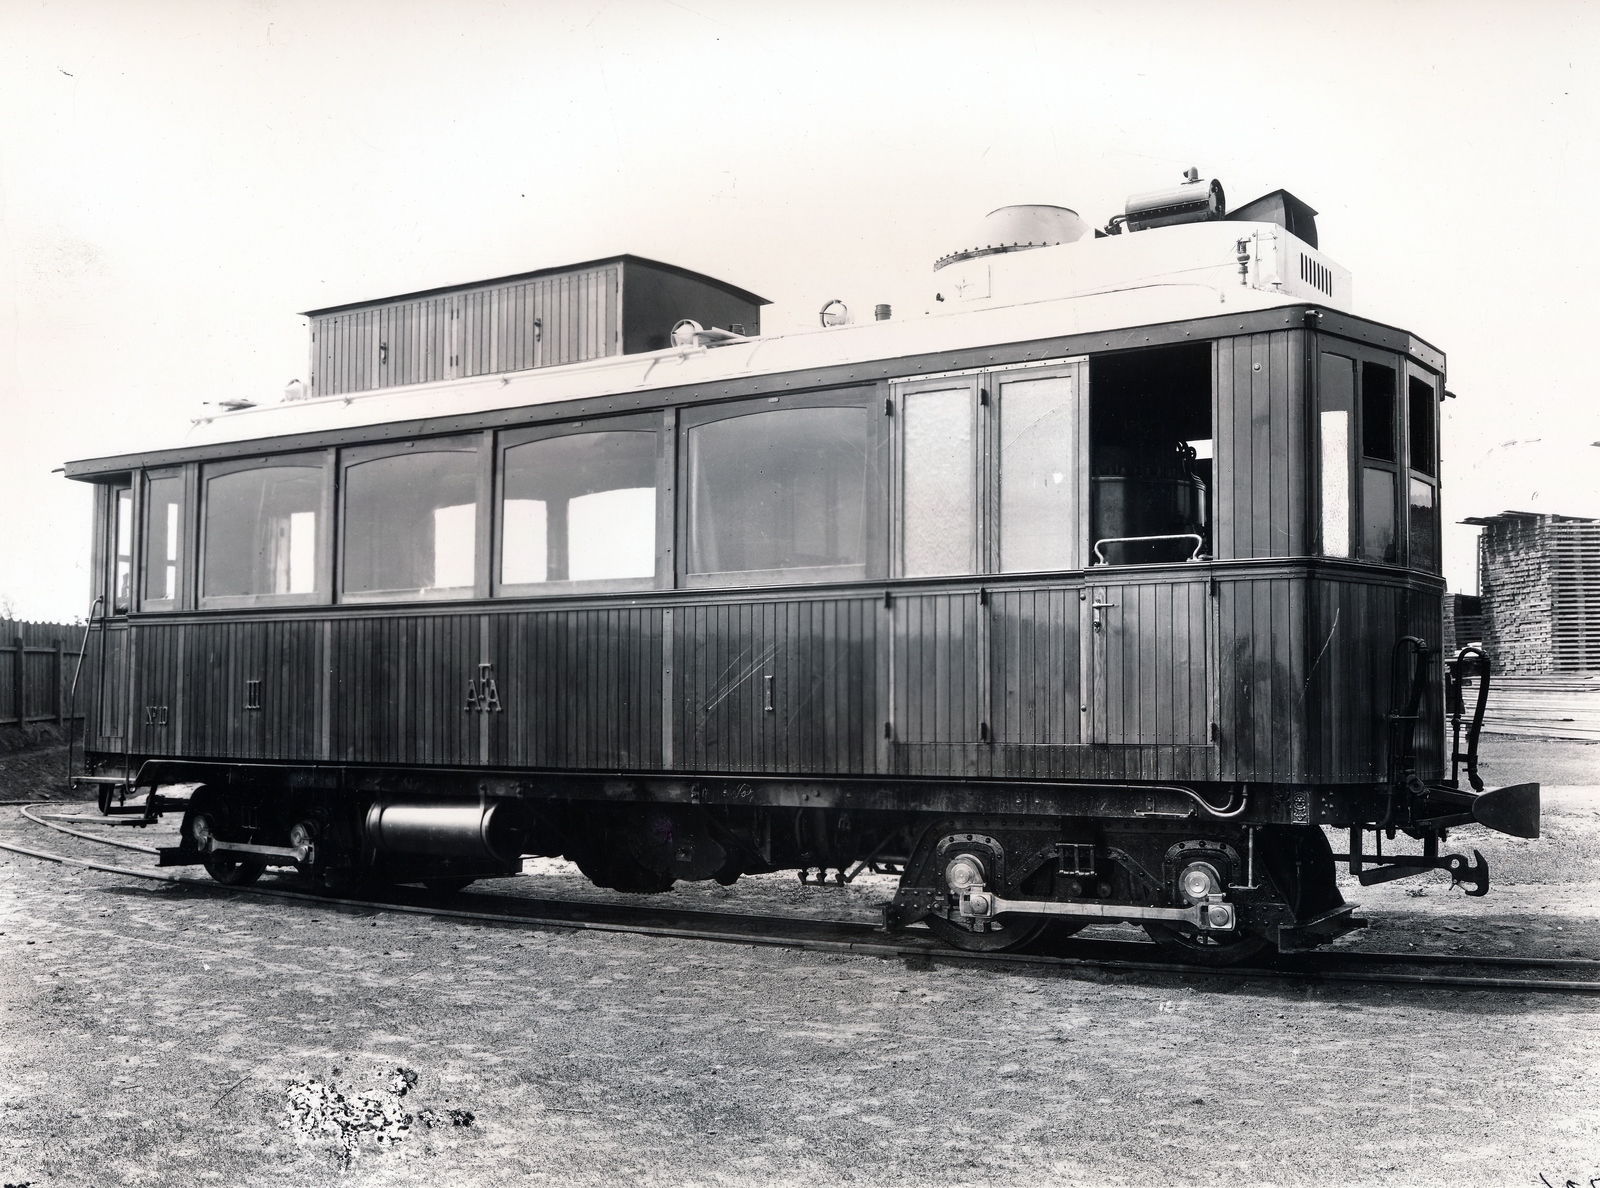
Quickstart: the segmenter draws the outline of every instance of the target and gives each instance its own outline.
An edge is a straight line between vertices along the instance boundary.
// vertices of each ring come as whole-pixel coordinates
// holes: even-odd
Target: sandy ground
[[[1179,978],[1011,973],[606,934],[525,931],[192,891],[5,856],[0,857],[0,1184],[486,1185],[491,1184],[1259,1184],[1585,1184],[1600,1173],[1600,999]],[[1495,885],[1485,900],[1451,893],[1443,876],[1347,892],[1377,924],[1348,942],[1358,947],[1600,955],[1600,749],[1549,743],[1526,753],[1496,747],[1491,783],[1525,775],[1561,783],[1546,796],[1546,838],[1530,843],[1465,829],[1453,840],[1488,857]],[[681,906],[870,918],[888,883],[820,889],[778,877],[683,887],[666,898]],[[293,1087],[314,1080],[411,1122],[389,1147],[363,1138],[347,1162],[332,1135],[301,1137],[286,1127]],[[558,863],[492,889],[605,898]],[[0,837],[63,852],[110,852],[42,830],[0,807]],[[403,1098],[390,1092],[398,1067],[416,1074]]]

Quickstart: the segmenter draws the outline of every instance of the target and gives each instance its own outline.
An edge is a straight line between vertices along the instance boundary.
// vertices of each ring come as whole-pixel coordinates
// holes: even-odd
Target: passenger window
[[[1352,359],[1332,354],[1322,354],[1319,365],[1320,415],[1321,509],[1321,551],[1325,556],[1346,557],[1351,556],[1351,420],[1354,397],[1354,365]]]
[[[1076,568],[1079,563],[1075,546],[1079,532],[1077,488],[1079,471],[1077,382],[1072,374],[1042,378],[1001,380],[998,385],[999,444],[1000,570],[1005,573]]]
[[[436,596],[470,596],[475,586],[478,490],[480,467],[476,438],[466,442],[424,443],[404,452],[346,461],[341,528],[343,540],[342,591],[346,596],[394,598]]]
[[[133,536],[132,490],[127,487],[116,488],[114,495],[114,514],[113,545],[114,559],[112,597],[112,613],[125,615],[131,608]]]
[[[145,489],[145,550],[143,584],[143,604],[146,609],[173,609],[176,604],[182,531],[182,511],[183,481],[181,476],[147,478]]]
[[[326,470],[320,465],[283,464],[204,472],[202,590],[204,596],[230,598],[306,595],[318,593],[318,556]]]
[[[902,573],[908,577],[974,573],[976,532],[975,515],[974,389],[969,382],[955,388],[907,392],[903,397],[901,469],[902,515],[901,551]]]
[[[654,578],[655,568],[657,507],[655,432],[627,430],[570,434],[525,442],[505,448],[503,455],[502,536],[499,581],[506,586],[525,586],[556,582]]]
[[[687,572],[691,575],[741,574],[746,580],[788,581],[864,575],[869,419],[863,407],[805,407],[756,412],[693,425],[685,432],[688,536]]]

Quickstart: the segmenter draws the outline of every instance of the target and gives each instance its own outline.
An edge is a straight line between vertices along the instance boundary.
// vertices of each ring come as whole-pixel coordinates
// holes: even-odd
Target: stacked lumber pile
[[[1552,738],[1600,741],[1600,673],[1574,674],[1515,675],[1492,677],[1483,730],[1487,733]],[[1469,716],[1476,701],[1476,679],[1464,684],[1463,699]]]
[[[1482,639],[1496,673],[1570,673],[1600,670],[1600,520],[1510,511],[1493,517],[1470,517],[1462,522],[1484,527],[1479,543],[1479,579],[1484,617]],[[1468,642],[1457,632],[1457,642]]]

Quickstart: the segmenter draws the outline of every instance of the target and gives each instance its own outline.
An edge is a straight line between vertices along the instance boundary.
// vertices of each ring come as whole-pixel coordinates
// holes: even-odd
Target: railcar
[[[1482,657],[1441,655],[1439,415],[1445,356],[1419,336],[1354,314],[1351,275],[1318,249],[1314,210],[1282,190],[1229,212],[1220,184],[1191,174],[1169,191],[1136,197],[1101,230],[1064,207],[1004,207],[934,267],[928,313],[856,319],[834,301],[811,333],[761,335],[761,298],[720,281],[633,256],[312,313],[312,381],[275,402],[221,401],[169,448],[69,463],[67,476],[95,485],[95,588],[84,674],[84,774],[106,811],[183,812],[182,842],[160,858],[244,884],[270,866],[293,867],[326,888],[368,878],[451,887],[516,871],[526,855],[566,856],[597,884],[635,893],[787,869],[845,880],[866,867],[900,874],[886,926],[924,925],[963,949],[1004,949],[1099,921],[1128,921],[1201,963],[1317,946],[1361,925],[1335,880],[1342,862],[1365,884],[1440,869],[1482,895],[1487,864],[1440,850],[1451,830],[1479,825],[1537,837],[1538,785],[1482,791],[1472,721],[1461,750],[1461,679]]]

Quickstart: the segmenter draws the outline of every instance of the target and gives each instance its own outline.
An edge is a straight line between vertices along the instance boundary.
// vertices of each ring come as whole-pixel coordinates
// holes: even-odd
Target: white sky
[[[66,460],[181,436],[201,402],[241,395],[271,399],[307,371],[306,309],[630,251],[709,273],[773,298],[763,330],[811,324],[823,300],[840,296],[858,310],[924,293],[930,266],[988,210],[1010,202],[1057,202],[1103,224],[1130,193],[1174,183],[1189,164],[1221,179],[1235,205],[1282,185],[1318,208],[1321,248],[1355,274],[1357,312],[1410,329],[1448,352],[1453,400],[1444,410],[1445,520],[1514,508],[1600,516],[1600,423],[1587,370],[1600,243],[1588,205],[1600,192],[1596,113],[1600,5],[1449,3],[780,4],[713,0],[557,3],[126,0],[101,4],[0,0],[0,593],[21,618],[68,620],[87,611],[88,489],[49,472]],[[1472,529],[1446,528],[1451,588],[1473,589]]]

